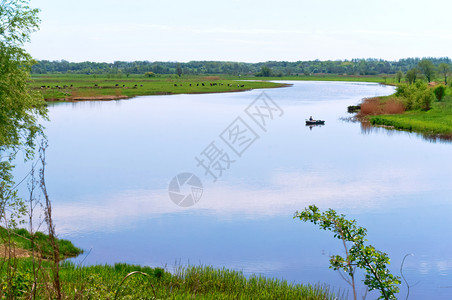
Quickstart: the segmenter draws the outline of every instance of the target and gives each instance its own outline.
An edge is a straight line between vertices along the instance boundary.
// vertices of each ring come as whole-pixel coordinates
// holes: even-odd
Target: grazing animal
[[[50,88],[50,86],[47,86],[47,88]]]
[[[199,86],[199,83],[197,83],[197,86]]]
[[[121,87],[125,87],[125,85],[124,85]]]
[[[204,82],[203,84],[202,82],[202,86],[205,86]]]
[[[96,87],[98,87],[98,84],[93,85]]]
[[[72,89],[73,85],[73,84],[71,84],[70,86]]]
[[[174,84],[175,87],[177,87],[177,84]]]
[[[191,87],[192,85],[190,82],[189,86]]]
[[[142,83],[140,86],[141,87],[143,87]]]
[[[46,88],[46,86],[41,86],[41,88]]]
[[[120,84],[115,84],[115,87],[118,87],[119,85]]]
[[[135,84],[134,87],[137,87],[139,85]]]
[[[244,85],[241,85],[241,87],[244,87]]]

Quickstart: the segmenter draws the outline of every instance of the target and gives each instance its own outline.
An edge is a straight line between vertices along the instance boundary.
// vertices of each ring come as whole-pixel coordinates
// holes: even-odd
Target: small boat
[[[325,121],[323,120],[306,120],[306,125],[324,125],[325,123]]]

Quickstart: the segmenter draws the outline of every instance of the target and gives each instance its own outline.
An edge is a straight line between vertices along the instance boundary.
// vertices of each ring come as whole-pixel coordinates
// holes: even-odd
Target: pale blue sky
[[[432,57],[452,56],[452,1],[444,0],[421,1],[417,0],[380,0],[376,1],[354,0],[318,0],[314,1],[294,0],[227,1],[195,0],[176,1],[172,0],[59,0],[31,0],[31,6],[40,8],[42,22],[40,31],[33,34],[31,43],[25,47],[37,59],[80,61],[99,61],[112,62],[116,60],[129,61],[139,60],[160,61],[218,60],[229,61],[258,62],[272,60],[285,60],[289,61],[321,59],[381,58],[391,60],[408,57]]]

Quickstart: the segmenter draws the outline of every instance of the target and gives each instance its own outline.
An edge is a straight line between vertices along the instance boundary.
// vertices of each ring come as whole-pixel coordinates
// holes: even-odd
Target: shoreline
[[[105,101],[124,100],[131,99],[135,97],[142,96],[151,96],[174,95],[180,95],[184,94],[188,95],[193,94],[208,94],[227,93],[244,92],[253,90],[258,89],[265,89],[280,88],[289,87],[293,84],[288,84],[278,83],[278,86],[268,87],[262,87],[243,89],[239,89],[219,91],[192,92],[186,93],[181,93],[163,92],[151,94],[138,95],[126,96],[118,96],[110,95],[96,96],[78,97],[56,98],[48,98],[43,101],[50,102],[72,102],[93,101]]]

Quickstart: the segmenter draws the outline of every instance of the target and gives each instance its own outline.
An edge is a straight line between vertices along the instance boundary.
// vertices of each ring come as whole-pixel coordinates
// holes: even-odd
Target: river
[[[368,229],[368,239],[376,248],[387,253],[391,259],[391,271],[399,276],[402,259],[409,253],[402,270],[410,286],[410,299],[450,299],[452,295],[452,239],[449,231],[452,227],[452,173],[451,144],[434,143],[412,133],[382,130],[366,131],[357,123],[347,121],[347,106],[356,104],[364,97],[393,94],[393,87],[368,83],[322,82],[290,82],[292,87],[233,93],[137,97],[129,100],[51,104],[49,111],[51,122],[45,123],[49,146],[47,153],[47,187],[53,202],[56,227],[61,237],[69,239],[90,253],[76,260],[87,264],[124,262],[173,269],[176,265],[198,264],[242,270],[246,275],[254,273],[301,283],[328,283],[334,290],[351,291],[338,273],[328,268],[330,254],[343,254],[341,242],[313,225],[292,219],[294,212],[314,203],[322,209],[333,208]],[[324,126],[306,127],[305,120],[311,116],[327,121]],[[195,175],[200,180],[182,187],[183,173]],[[407,287],[402,283],[399,298],[406,298]],[[180,197],[191,193],[193,197],[179,205]],[[179,179],[181,190],[174,186],[173,178]]]

